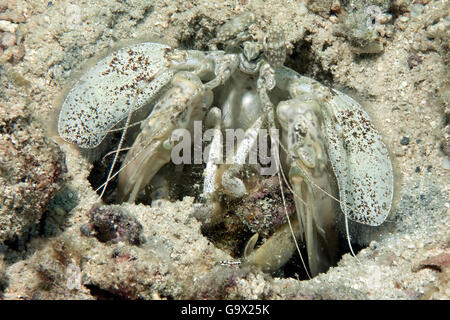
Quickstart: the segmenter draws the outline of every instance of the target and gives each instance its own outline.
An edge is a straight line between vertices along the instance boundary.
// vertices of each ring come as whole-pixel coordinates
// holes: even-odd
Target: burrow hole
[[[169,182],[170,186],[166,195],[171,201],[182,200],[184,196],[193,196],[197,201],[202,189],[204,165],[183,165],[179,166],[169,163],[162,168],[166,173],[166,178]],[[253,233],[244,226],[236,229],[234,234],[229,234],[229,228],[226,224],[236,223],[236,218],[232,218],[233,212],[231,210],[224,213],[226,217],[224,222],[212,227],[206,225],[201,232],[216,246],[229,252],[237,260],[241,257],[246,243]],[[314,56],[309,42],[302,42],[295,45],[293,53],[287,57],[285,65],[302,74],[313,78],[326,85],[331,85],[333,81],[331,73],[322,69],[320,62]],[[89,182],[94,190],[99,189],[96,193],[100,194],[102,190],[100,186],[105,182],[114,158],[114,154],[104,157],[103,155],[115,150],[120,139],[121,133],[117,132],[107,138],[99,149],[103,149],[102,156],[87,154],[93,160],[93,167],[88,177]],[[289,261],[281,268],[272,274],[276,277],[289,278],[304,280],[308,279],[298,253],[295,253]],[[102,199],[107,204],[117,203],[116,192],[118,176],[117,176],[108,183]],[[155,189],[150,185],[138,196],[137,203],[151,205],[151,195],[155,196]],[[346,235],[339,232],[339,245],[337,262],[341,256],[350,252],[347,242]],[[122,148],[130,147],[136,135],[136,132],[129,132]],[[127,152],[122,152],[118,158],[113,172],[119,170]],[[352,246],[355,253],[366,247],[352,241]],[[304,246],[299,244],[303,258],[307,261],[307,254]]]

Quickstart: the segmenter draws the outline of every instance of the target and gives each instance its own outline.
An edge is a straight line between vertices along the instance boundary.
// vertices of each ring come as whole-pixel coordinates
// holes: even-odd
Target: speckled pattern
[[[110,129],[129,114],[133,100],[136,96],[134,111],[138,110],[151,100],[166,83],[170,81],[174,72],[167,68],[167,61],[165,56],[170,47],[155,43],[143,43],[130,47],[126,47],[113,53],[99,62],[83,76],[68,94],[61,108],[58,124],[58,131],[61,137],[69,142],[75,143],[82,148],[94,148],[100,144]]]
[[[351,219],[360,223],[373,226],[381,225],[385,220],[390,212],[394,191],[393,169],[387,149],[381,137],[376,131],[367,113],[352,99],[336,90],[331,90],[334,94],[329,101],[329,107],[326,112],[331,113],[332,122],[329,116],[326,130],[328,137],[330,158],[339,186],[341,205],[342,211]]]

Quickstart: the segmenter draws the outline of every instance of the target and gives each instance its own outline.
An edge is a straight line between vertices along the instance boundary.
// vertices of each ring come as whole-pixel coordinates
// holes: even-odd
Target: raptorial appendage
[[[171,82],[171,87],[153,109],[150,115],[141,125],[141,131],[136,139],[123,164],[123,169],[119,175],[118,190],[118,199],[134,202],[138,194],[150,181],[163,165],[169,162],[171,158],[172,133],[176,129],[193,129],[193,121],[204,118],[204,112],[212,103],[213,95],[211,91],[206,89],[199,77],[190,72],[185,71],[175,74]]]
[[[286,163],[289,179],[293,190],[301,236],[307,247],[309,268],[313,276],[326,270],[336,262],[337,246],[336,215],[338,211],[336,203],[330,196],[336,197],[337,193],[322,131],[322,124],[320,120],[320,106],[317,101],[299,98],[295,98],[280,103],[277,108],[277,116],[283,131],[282,142],[287,154]]]

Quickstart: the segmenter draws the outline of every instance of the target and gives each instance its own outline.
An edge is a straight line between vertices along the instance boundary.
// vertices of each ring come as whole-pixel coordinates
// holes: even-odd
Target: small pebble
[[[409,145],[410,139],[407,137],[403,137],[400,142],[401,145],[405,145],[403,146]]]
[[[445,157],[442,162],[442,167],[447,170],[450,170],[450,159],[449,157]]]
[[[7,48],[16,45],[16,38],[15,34],[7,32],[4,32],[1,38],[1,46],[6,49]]]
[[[307,14],[308,12],[308,10],[305,5],[301,3],[301,5],[300,3],[297,9],[298,10],[297,13],[301,16],[303,16]]]
[[[5,20],[0,20],[0,30],[5,32],[14,33],[15,33],[18,27],[18,25]]]
[[[336,23],[340,20],[337,19],[339,18],[333,15],[331,15],[329,19],[332,23]]]

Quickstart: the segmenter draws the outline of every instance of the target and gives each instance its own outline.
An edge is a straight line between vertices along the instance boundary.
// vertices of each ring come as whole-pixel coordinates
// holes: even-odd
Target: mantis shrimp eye
[[[252,62],[256,62],[261,56],[263,52],[260,47],[258,43],[249,41],[247,41],[240,45],[242,52],[247,61]]]

